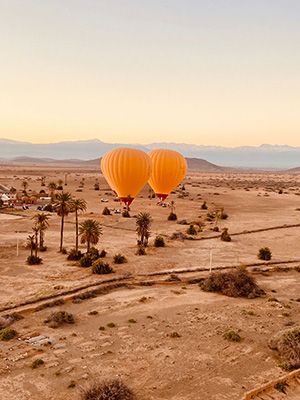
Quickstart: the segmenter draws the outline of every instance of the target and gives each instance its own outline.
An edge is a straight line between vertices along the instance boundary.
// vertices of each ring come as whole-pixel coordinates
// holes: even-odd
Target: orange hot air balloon
[[[174,188],[182,181],[186,174],[187,170],[187,164],[185,158],[181,154],[177,152],[172,150],[162,149],[158,149],[150,151],[149,155],[152,162],[152,170],[150,178],[149,183],[152,188],[157,196],[163,201]]]
[[[120,200],[122,200],[128,207],[133,200],[148,181],[151,171],[151,161],[148,155],[144,152],[140,150],[129,148],[116,148],[105,154],[101,160],[101,170],[112,190],[116,192]]]

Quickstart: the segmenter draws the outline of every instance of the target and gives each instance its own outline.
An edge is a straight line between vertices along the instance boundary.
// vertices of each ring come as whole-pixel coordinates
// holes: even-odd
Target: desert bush
[[[45,364],[46,363],[42,360],[44,359],[38,358],[36,359],[32,362],[31,367],[33,369],[35,369]]]
[[[42,258],[39,257],[34,255],[29,255],[27,258],[27,264],[30,265],[38,265],[42,263]]]
[[[200,284],[201,289],[205,291],[212,292],[216,292],[232,297],[242,297],[251,298],[260,297],[266,293],[256,284],[256,280],[245,271],[241,269],[236,270],[227,272],[219,272],[211,273],[207,279],[203,280]]]
[[[226,220],[228,218],[228,214],[224,212],[224,209],[221,209],[219,213],[219,218],[222,220]]]
[[[155,240],[154,241],[154,246],[157,247],[165,247],[165,242],[163,237],[161,236],[156,236]]]
[[[117,253],[113,258],[113,262],[116,264],[122,264],[127,263],[128,260],[127,259],[125,256],[119,253]]]
[[[68,256],[67,255],[67,260],[72,261],[79,261],[83,256],[82,252],[79,249],[77,252],[75,248],[74,248],[70,250]]]
[[[80,260],[79,262],[81,267],[86,268],[90,267],[93,264],[94,260],[87,254],[85,254]]]
[[[178,219],[177,224],[184,225],[188,225],[188,223],[186,219],[181,219],[183,220],[179,220]]]
[[[121,380],[117,379],[114,379],[101,382],[94,382],[85,388],[81,389],[81,400],[135,400],[136,398],[134,394]]]
[[[52,313],[51,313],[47,319],[44,322],[49,325],[49,327],[53,328],[57,328],[65,324],[74,324],[75,322],[74,315],[65,311],[57,311]]]
[[[171,235],[170,239],[173,240],[179,240],[183,241],[183,240],[187,239],[187,237],[184,233],[180,232],[175,232]]]
[[[100,251],[102,252],[99,253],[99,258],[105,258],[107,254],[107,253],[104,249]]]
[[[0,330],[0,341],[8,341],[16,337],[17,333],[15,330],[8,327],[7,327]]]
[[[126,218],[130,218],[130,214],[128,210],[124,210],[122,213],[122,217]]]
[[[103,262],[100,258],[99,260],[96,260],[92,265],[92,273],[95,274],[109,274],[114,272],[113,268],[107,263]]]
[[[177,220],[177,216],[174,212],[170,212],[169,216],[168,217],[169,222],[170,221],[174,221]]]
[[[102,212],[102,215],[107,215],[105,216],[110,215],[111,215],[111,213],[108,207],[105,207]]]
[[[228,330],[230,331],[226,331],[223,335],[223,338],[226,340],[234,342],[240,342],[242,339],[240,335],[236,332],[233,330]]]
[[[271,250],[267,247],[263,247],[265,248],[261,248],[258,253],[257,257],[261,260],[267,261],[271,260],[272,256]]]
[[[99,257],[100,256],[99,251],[97,248],[93,247],[92,246],[87,254],[93,261],[97,260]]]
[[[273,350],[277,350],[280,356],[283,360],[290,370],[293,369],[300,368],[300,325],[287,330],[279,332],[269,340],[269,347]]]
[[[195,226],[191,224],[187,230],[186,233],[190,235],[196,235],[197,233],[197,231],[195,227],[193,227]]]
[[[55,211],[53,209],[53,206],[50,204],[48,204],[43,207],[43,211],[51,212]]]
[[[202,211],[203,210],[207,210],[208,207],[206,202],[205,200],[201,206]]]
[[[228,232],[228,228],[224,228],[221,234],[221,241],[227,242],[231,242],[231,238]]]
[[[94,185],[94,189],[95,191],[99,191],[100,189],[100,187],[98,183],[95,183]]]
[[[143,245],[139,245],[136,252],[136,255],[141,255],[139,256],[146,255],[145,247]]]
[[[65,255],[67,254],[67,249],[63,247],[61,250],[61,253]]]

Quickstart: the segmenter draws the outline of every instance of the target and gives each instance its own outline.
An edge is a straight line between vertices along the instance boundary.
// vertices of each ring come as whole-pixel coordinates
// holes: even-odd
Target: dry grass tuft
[[[101,382],[95,382],[91,384],[87,388],[83,388],[81,392],[81,400],[135,400],[136,398],[134,394],[121,380],[117,379],[112,379],[114,380],[109,380]]]
[[[269,341],[269,347],[274,350],[277,350],[281,358],[283,359],[284,363],[288,365],[289,369],[293,369],[300,368],[300,326],[298,326],[278,333],[273,337]]]
[[[53,328],[57,328],[65,324],[74,324],[75,322],[74,315],[65,311],[56,311],[58,312],[53,312],[45,321],[45,323],[49,325],[49,327]]]

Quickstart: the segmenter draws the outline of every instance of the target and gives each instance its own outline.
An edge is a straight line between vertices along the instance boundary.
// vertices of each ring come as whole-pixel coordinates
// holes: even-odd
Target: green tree
[[[150,214],[146,212],[141,212],[137,215],[136,224],[136,231],[141,245],[145,246],[145,248],[148,244],[148,240],[150,236],[150,230],[152,219]]]
[[[33,251],[35,247],[35,235],[28,235],[27,240],[26,247],[29,248],[31,253],[30,254],[31,258],[33,255]]]
[[[63,246],[64,226],[64,222],[65,218],[71,211],[72,198],[71,193],[67,192],[63,192],[56,195],[56,202],[54,206],[54,207],[56,211],[57,215],[61,217],[61,221],[60,240],[60,252],[62,252]]]
[[[78,214],[79,212],[83,212],[86,211],[87,207],[87,202],[83,199],[73,199],[71,202],[71,209],[75,214],[76,238],[75,249],[77,254],[78,250],[78,243],[79,233]]]
[[[96,245],[98,243],[100,236],[102,233],[102,229],[99,222],[95,220],[89,219],[88,219],[79,224],[79,234],[81,237],[81,243],[83,244],[87,243],[87,254],[90,250],[90,248],[91,244]]]

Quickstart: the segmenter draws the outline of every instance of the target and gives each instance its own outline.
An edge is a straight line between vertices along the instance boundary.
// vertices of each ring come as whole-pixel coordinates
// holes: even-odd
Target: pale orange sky
[[[0,86],[0,137],[35,142],[48,142],[96,138],[107,142],[140,143],[166,141],[229,146],[258,145],[265,143],[300,145],[300,2],[293,0],[257,0],[242,2],[238,0],[217,0],[209,2],[202,0],[154,0],[150,2],[141,0],[67,0],[21,1],[12,0],[0,2],[0,45],[1,63]]]

